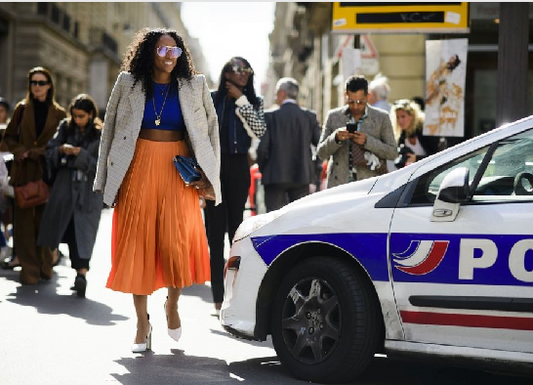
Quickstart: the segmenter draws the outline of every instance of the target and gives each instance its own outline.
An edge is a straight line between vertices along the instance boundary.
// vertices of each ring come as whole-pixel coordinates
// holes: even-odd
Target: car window
[[[492,154],[490,161],[485,169],[472,197],[472,201],[477,202],[501,202],[533,200],[533,130],[529,130],[523,133],[501,140]],[[469,182],[471,186],[474,178],[482,165],[483,160],[488,154],[490,146],[487,146],[427,173],[420,178],[411,199],[411,204],[415,205],[424,204],[432,204],[436,197],[441,183],[448,173],[459,167],[467,167],[469,171]]]

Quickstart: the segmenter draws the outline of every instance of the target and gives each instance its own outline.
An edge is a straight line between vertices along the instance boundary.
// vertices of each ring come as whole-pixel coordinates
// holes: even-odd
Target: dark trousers
[[[283,183],[275,183],[273,184],[268,184],[264,185],[265,195],[265,203],[267,212],[276,210],[284,206],[289,203],[301,198],[309,194],[309,184]]]
[[[210,252],[211,282],[214,303],[218,303],[223,301],[224,289],[223,283],[224,255],[224,239],[227,231],[231,243],[234,235],[243,218],[243,213],[247,199],[250,185],[250,171],[247,154],[222,154],[221,159],[221,179],[222,203],[217,206],[211,201],[207,201],[205,210],[206,230]]]
[[[53,258],[51,249],[48,247],[42,247],[37,245],[37,236],[39,231],[41,220],[45,205],[42,205],[30,208],[22,209],[15,204],[14,214],[16,225],[16,230],[14,233],[14,242],[17,252],[17,256],[21,264],[20,279],[21,283],[26,284],[34,284],[38,282],[40,278],[48,279],[52,278],[52,263]]]
[[[89,266],[90,256],[88,258],[84,258],[80,257],[76,240],[74,218],[72,218],[67,228],[63,237],[63,241],[67,243],[69,248],[69,257],[71,261],[71,267],[76,270],[85,269],[89,270]]]

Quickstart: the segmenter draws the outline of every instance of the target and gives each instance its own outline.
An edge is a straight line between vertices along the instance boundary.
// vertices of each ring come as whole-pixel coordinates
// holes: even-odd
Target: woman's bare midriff
[[[140,138],[153,141],[168,142],[183,140],[183,131],[157,130],[159,129],[140,129],[139,139]]]

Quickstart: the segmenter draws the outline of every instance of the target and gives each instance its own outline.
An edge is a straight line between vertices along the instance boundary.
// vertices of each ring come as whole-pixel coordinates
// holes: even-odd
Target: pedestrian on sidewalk
[[[241,224],[251,182],[250,166],[248,153],[250,149],[253,138],[260,138],[266,130],[263,107],[263,99],[256,94],[253,83],[254,73],[250,63],[242,57],[233,57],[223,66],[220,77],[218,90],[212,94],[218,118],[218,123],[220,131],[221,167],[220,175],[222,194],[222,204],[215,207],[214,202],[208,202],[205,209],[207,234],[209,243],[211,263],[211,283],[216,316],[219,314],[224,294],[223,280],[224,258],[224,239],[227,231],[231,243],[237,228]]]
[[[395,162],[395,167],[399,169],[416,162],[428,156],[435,154],[439,149],[440,138],[437,136],[423,135],[424,118],[424,114],[420,109],[418,104],[406,98],[395,101],[390,115],[395,135],[397,139],[399,155]]]
[[[191,56],[182,39],[173,29],[143,29],[137,33],[122,64],[122,68],[108,102],[100,146],[94,190],[104,194],[104,203],[114,207],[112,239],[112,266],[106,287],[132,294],[137,315],[137,332],[132,348],[132,352],[141,352],[151,348],[151,330],[147,307],[147,296],[159,288],[168,287],[168,296],[165,305],[168,333],[177,342],[182,332],[178,301],[182,288],[197,283],[204,283],[210,279],[209,257],[206,236],[199,203],[199,193],[220,204],[220,154],[217,118],[205,77],[195,71]],[[186,186],[172,162],[175,155],[194,156],[200,165],[202,179]]]
[[[55,136],[46,146],[46,154],[47,164],[54,181],[49,200],[44,211],[37,243],[41,246],[47,246],[55,250],[60,243],[67,243],[72,267],[77,273],[73,288],[79,297],[85,297],[87,283],[86,274],[89,269],[89,264],[96,239],[101,212],[103,206],[102,195],[91,192],[95,176],[102,123],[98,117],[98,111],[95,102],[89,95],[80,94],[72,100],[69,110],[70,117],[62,121]]]
[[[312,146],[316,146],[320,137],[321,130],[315,113],[299,106],[297,102],[299,91],[299,83],[293,78],[285,77],[278,81],[276,87],[276,102],[279,107],[265,112],[267,130],[260,143],[257,151],[258,157],[257,161],[262,175],[261,183],[264,185],[266,210],[269,212],[278,209],[291,202],[309,194],[310,190],[310,184],[314,182],[315,170],[315,165],[313,161]]]
[[[386,159],[392,160],[397,157],[397,149],[391,122],[388,113],[380,109],[368,105],[368,82],[364,77],[354,75],[347,79],[345,85],[345,106],[336,108],[328,112],[325,123],[317,149],[318,155],[323,159],[328,159],[327,180],[327,188],[331,188],[339,185],[380,175],[387,172]]]
[[[60,121],[66,117],[66,112],[55,100],[55,92],[53,80],[50,72],[42,67],[35,67],[28,72],[28,90],[25,99],[17,104],[14,110],[12,118],[6,129],[4,138],[7,150],[13,154],[15,160],[11,168],[10,185],[21,186],[31,181],[35,181],[43,178],[46,169],[45,154],[45,146],[54,135]],[[14,216],[14,222],[16,226],[14,233],[14,242],[16,253],[21,265],[20,280],[21,284],[36,284],[40,279],[51,280],[53,272],[52,268],[54,264],[52,251],[47,247],[37,246],[37,237],[45,204],[27,208],[21,208],[15,201]]]

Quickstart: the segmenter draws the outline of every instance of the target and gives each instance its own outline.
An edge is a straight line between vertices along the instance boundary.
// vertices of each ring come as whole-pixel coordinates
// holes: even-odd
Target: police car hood
[[[382,228],[383,223],[370,225],[373,220],[381,221],[374,214],[374,204],[384,196],[407,181],[411,173],[400,170],[393,173],[360,181],[349,183],[309,195],[290,204],[275,212],[267,214],[272,216],[272,220],[254,232],[254,236],[265,236],[277,234],[316,233],[323,231],[353,231],[354,222],[360,223],[362,231],[369,231],[376,227]]]

